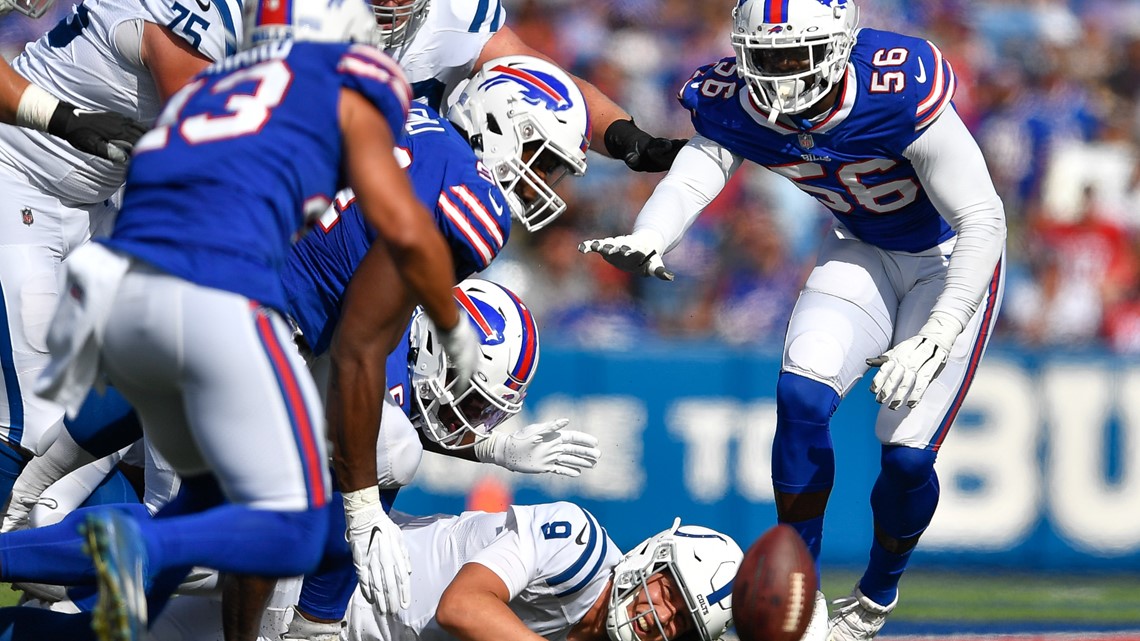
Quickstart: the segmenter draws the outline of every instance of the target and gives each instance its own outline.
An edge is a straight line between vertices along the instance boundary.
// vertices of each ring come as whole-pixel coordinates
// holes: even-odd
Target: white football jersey
[[[505,513],[466,512],[462,514],[412,517],[393,511],[392,518],[400,526],[412,565],[412,605],[407,609],[378,619],[358,589],[354,594],[347,614],[347,626],[341,636],[351,641],[455,641],[435,620],[435,611],[442,594],[463,565],[476,562],[495,572],[507,587],[511,596],[509,607],[529,629],[552,641],[564,641],[570,630],[606,591],[612,569],[623,555],[593,516],[582,508],[567,501],[530,506],[513,506]]]
[[[148,124],[157,117],[161,105],[150,73],[141,60],[143,21],[165,26],[214,61],[236,52],[242,29],[242,9],[238,0],[85,0],[69,15],[11,62],[14,70],[55,96],[81,108],[116,112]],[[80,152],[60,138],[26,128],[0,125],[0,161],[27,175],[30,185],[71,205],[100,202],[112,195],[125,179],[126,167]]]
[[[469,75],[485,44],[505,24],[506,10],[501,0],[432,0],[423,23],[412,39],[402,47],[385,50],[388,54],[399,62],[412,86],[416,97],[440,111],[445,99]]]

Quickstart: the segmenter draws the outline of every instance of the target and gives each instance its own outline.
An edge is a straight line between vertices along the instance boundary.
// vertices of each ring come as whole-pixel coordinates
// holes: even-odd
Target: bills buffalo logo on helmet
[[[563,111],[571,108],[572,104],[567,97],[568,93],[565,86],[552,76],[539,71],[499,65],[491,70],[503,74],[492,78],[484,83],[480,88],[485,88],[513,81],[521,87],[524,100],[533,105],[540,105],[545,104],[551,111]]]

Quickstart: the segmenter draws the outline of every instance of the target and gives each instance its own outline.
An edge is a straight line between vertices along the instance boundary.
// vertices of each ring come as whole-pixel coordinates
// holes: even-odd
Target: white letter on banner
[[[774,503],[774,495],[771,470],[772,448],[776,426],[776,405],[774,401],[756,401],[747,406],[743,428],[739,434],[736,461],[736,477],[739,491],[748,501]]]
[[[1140,547],[1140,467],[1140,374],[1136,369],[1118,371],[1105,366],[1053,365],[1043,375],[1043,397],[1048,408],[1049,440],[1048,468],[1050,509],[1059,533],[1076,548],[1104,555],[1132,553]],[[1114,409],[1118,407],[1123,450],[1118,453],[1123,470],[1118,484],[1108,485],[1104,458],[1106,427]]]
[[[728,483],[727,469],[729,444],[736,432],[741,413],[739,403],[732,399],[720,398],[700,398],[690,397],[673,404],[667,414],[666,423],[669,432],[679,437],[684,443],[684,484],[690,495],[698,502],[711,503],[723,498],[727,491]]]
[[[644,490],[646,476],[644,468],[644,444],[647,413],[644,402],[636,397],[619,395],[575,397],[556,395],[546,397],[538,406],[537,414],[543,422],[566,416],[571,421],[567,429],[584,431],[597,437],[602,455],[594,469],[585,471],[578,478],[560,478],[547,474],[529,478],[552,494],[555,488],[562,488],[561,493],[606,500],[627,500],[639,498]]]
[[[940,501],[931,525],[922,538],[923,549],[960,550],[1002,550],[1020,543],[1038,520],[1041,495],[1037,452],[1039,420],[1036,397],[1030,377],[1019,367],[1006,361],[992,360],[983,363],[959,413],[980,413],[983,419],[980,425],[953,427],[939,454],[936,467],[941,483]]]

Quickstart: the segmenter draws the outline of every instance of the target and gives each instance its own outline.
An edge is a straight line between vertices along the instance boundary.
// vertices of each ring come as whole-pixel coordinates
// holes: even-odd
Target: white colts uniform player
[[[424,22],[405,45],[384,50],[399,62],[412,86],[415,97],[442,112],[447,103],[444,99],[452,93],[460,82],[468,78],[484,46],[506,22],[506,10],[501,0],[431,0]]]
[[[31,129],[0,124],[0,244],[0,285],[5,322],[0,327],[0,437],[33,453],[41,453],[53,439],[64,413],[60,406],[33,396],[33,381],[47,363],[46,331],[57,301],[60,263],[98,228],[108,227],[114,208],[109,200],[124,182],[126,167],[76,150],[63,140]],[[243,20],[238,0],[88,0],[11,62],[14,69],[33,83],[80,108],[115,112],[148,124],[156,118],[162,103],[151,72],[142,60],[144,22],[162,25],[211,61],[235,52]]]
[[[340,636],[343,641],[455,641],[439,626],[434,616],[441,596],[465,563],[479,563],[494,572],[510,590],[510,608],[530,630],[552,641],[561,641],[608,589],[614,568],[623,555],[595,518],[584,509],[567,501],[529,506],[516,505],[501,513],[471,512],[415,517],[395,511],[390,516],[400,527],[411,561],[412,601],[410,607],[379,618],[358,589],[354,592]],[[216,597],[198,598],[184,596],[175,599],[155,623],[147,640],[178,641],[213,641],[221,638],[222,620]],[[288,607],[296,601],[300,580],[280,580],[263,621],[259,641],[276,640],[285,628]]]

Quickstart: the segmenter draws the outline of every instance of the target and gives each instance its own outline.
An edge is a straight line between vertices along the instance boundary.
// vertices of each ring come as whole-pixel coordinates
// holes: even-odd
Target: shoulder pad
[[[243,29],[243,10],[239,0],[144,0],[144,6],[151,15],[151,21],[166,27],[212,61],[217,61],[238,51]]]
[[[745,90],[736,70],[736,57],[726,57],[715,63],[703,66],[697,69],[682,86],[677,95],[678,99],[685,108],[692,112],[702,103],[727,99],[735,97],[737,92]]]
[[[443,30],[492,33],[496,32],[505,24],[506,10],[501,0],[432,0],[429,12],[439,12],[434,18],[438,27]]]

